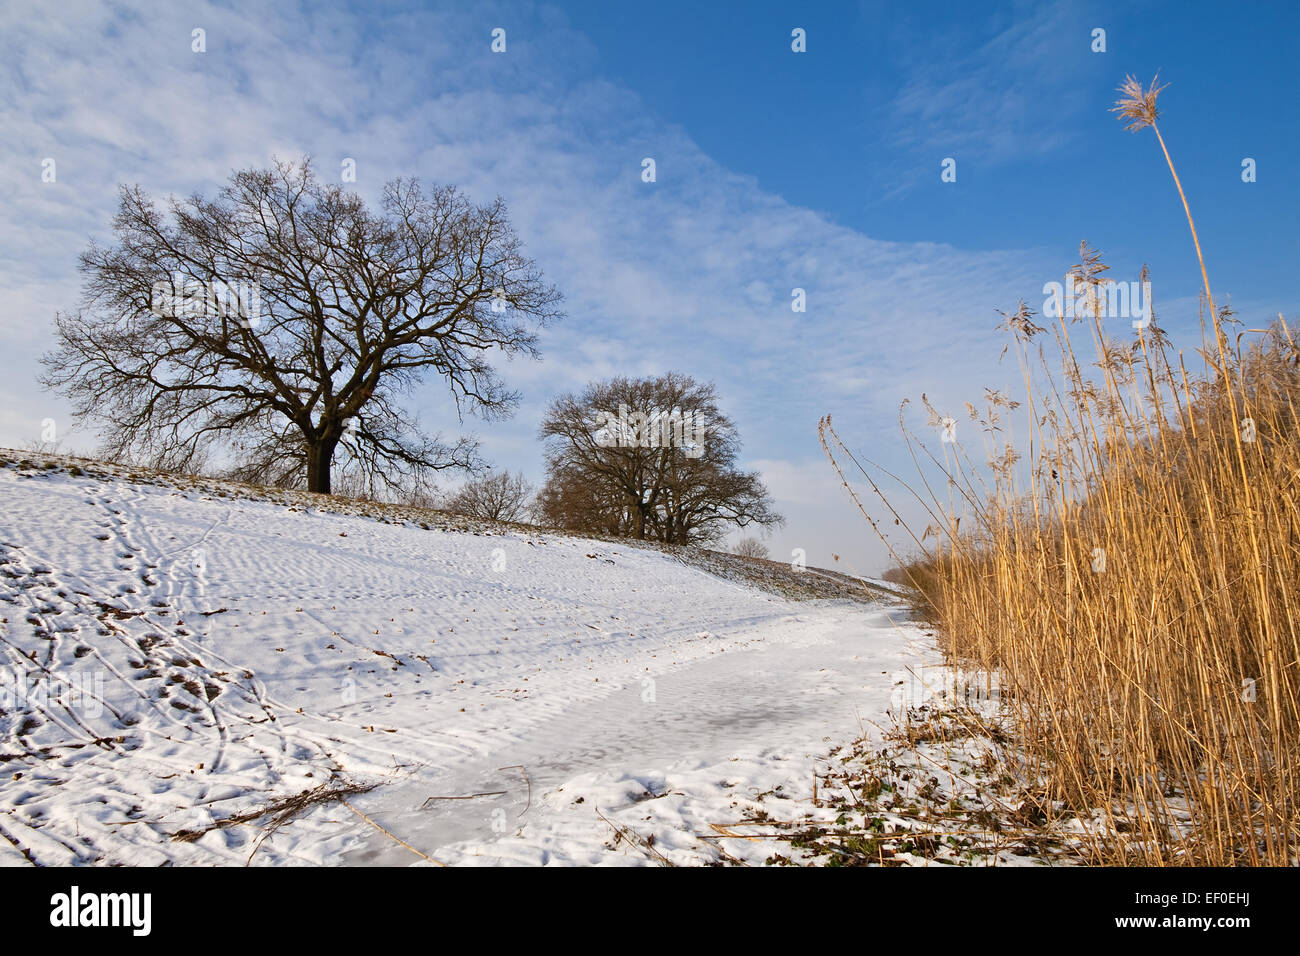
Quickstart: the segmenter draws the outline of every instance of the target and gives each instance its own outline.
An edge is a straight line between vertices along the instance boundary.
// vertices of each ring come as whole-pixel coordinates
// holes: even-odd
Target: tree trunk
[[[331,470],[333,454],[338,440],[319,440],[308,445],[307,479],[308,491],[326,494],[331,493]]]
[[[645,509],[640,497],[633,500],[633,537],[642,540],[645,538]]]

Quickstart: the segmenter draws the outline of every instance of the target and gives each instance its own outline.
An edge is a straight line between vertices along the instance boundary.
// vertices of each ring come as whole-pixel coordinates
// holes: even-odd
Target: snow
[[[255,500],[223,484],[145,480],[118,469],[43,468],[39,461],[0,469],[0,864],[448,864],[609,865],[762,861],[775,844],[718,836],[764,800],[809,801],[815,772],[837,748],[886,724],[898,672],[935,660],[930,639],[893,603],[793,600],[709,574],[657,550],[510,527],[436,526],[319,510],[310,499]],[[373,788],[315,804],[275,827],[270,816],[211,829],[212,825],[308,791],[345,782]]]

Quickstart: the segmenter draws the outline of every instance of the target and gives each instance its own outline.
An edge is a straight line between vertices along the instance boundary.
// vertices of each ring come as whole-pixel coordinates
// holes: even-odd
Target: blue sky
[[[777,557],[801,546],[811,562],[878,571],[884,559],[821,456],[815,423],[827,411],[854,445],[889,466],[905,467],[896,427],[899,402],[925,393],[945,411],[979,399],[986,385],[1016,394],[1019,373],[999,361],[998,308],[1041,304],[1043,283],[1060,279],[1084,238],[1103,251],[1115,279],[1132,279],[1149,263],[1158,315],[1189,351],[1196,346],[1198,271],[1182,211],[1153,135],[1127,133],[1107,109],[1125,72],[1167,81],[1161,124],[1196,215],[1213,284],[1251,326],[1297,312],[1300,186],[1291,165],[1300,152],[1292,43],[1300,28],[1296,4],[809,3],[565,3],[413,4],[67,3],[7,3],[0,18],[0,248],[0,445],[25,446],[53,416],[68,450],[90,449],[94,436],[70,423],[64,403],[35,385],[36,357],[50,347],[53,313],[78,305],[77,255],[91,238],[107,239],[117,182],[139,183],[154,194],[213,192],[232,169],[310,153],[326,178],[355,158],[358,191],[370,198],[394,175],[457,183],[477,199],[503,195],[529,252],[566,295],[567,319],[542,335],[543,362],[503,365],[506,380],[524,393],[524,406],[510,423],[456,422],[445,393],[432,385],[415,399],[431,428],[474,431],[496,463],[542,478],[536,423],[548,399],[599,377],[681,371],[714,381],[744,440],[744,464],[761,469],[789,523],[769,541]],[[808,312],[790,312],[791,289],[807,289]],[[940,161],[957,160],[957,182],[940,182]],[[507,52],[491,53],[491,30],[506,29]],[[793,28],[807,31],[807,53],[790,51]],[[642,158],[656,159],[657,182],[641,182]],[[1242,158],[1256,159],[1257,182],[1241,182]],[[41,182],[43,158],[57,160],[57,182]],[[206,30],[207,52],[191,52],[192,28]],[[1091,52],[1093,29],[1106,30],[1106,52]]]
[[[1221,280],[1241,279],[1241,289],[1267,286],[1295,268],[1300,238],[1281,227],[1288,210],[1300,210],[1300,181],[1286,167],[1300,149],[1300,88],[1291,51],[1300,28],[1300,6],[1289,3],[1140,2],[1119,4],[981,3],[752,3],[740,17],[726,6],[666,1],[622,20],[608,14],[611,4],[589,1],[564,6],[597,46],[596,70],[639,93],[649,109],[681,125],[704,152],[729,169],[756,176],[759,187],[875,238],[909,242],[938,241],[966,249],[1041,247],[1071,253],[1081,233],[1113,256],[1148,261],[1166,283],[1184,279],[1179,292],[1195,291],[1196,276],[1186,269],[1186,222],[1166,214],[1173,189],[1150,136],[1116,136],[1121,127],[1108,111],[1118,79],[1130,71],[1147,82],[1158,69],[1171,85],[1160,101],[1169,118],[1165,130]],[[808,55],[791,56],[786,43],[773,41],[788,22],[809,30]],[[938,188],[936,156],[958,157],[961,189]],[[1268,163],[1269,174],[1245,189],[1238,176],[1243,155]],[[1107,29],[1107,53],[1091,52],[1091,30]],[[1278,239],[1258,245],[1239,241],[1245,235]]]

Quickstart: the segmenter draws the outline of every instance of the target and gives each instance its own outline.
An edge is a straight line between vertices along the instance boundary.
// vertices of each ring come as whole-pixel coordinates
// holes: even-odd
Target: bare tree
[[[335,451],[346,451],[345,466],[394,491],[422,487],[431,472],[453,467],[480,468],[475,441],[426,436],[401,399],[431,372],[443,379],[457,408],[488,419],[509,414],[519,397],[506,389],[487,360],[489,352],[536,355],[535,326],[558,316],[559,295],[522,251],[501,199],[475,206],[453,187],[423,188],[417,180],[394,180],[384,187],[380,212],[371,212],[357,195],[320,182],[306,161],[236,172],[215,200],[170,198],[166,217],[139,187],[122,187],[113,227],[116,244],[104,249],[94,243],[80,258],[85,300],[79,312],[57,316],[57,348],[45,357],[43,383],[68,393],[78,416],[102,423],[107,455],[142,458],[162,468],[192,467],[215,443],[233,456],[235,476],[329,493]]]
[[[733,553],[742,557],[761,559],[768,559],[770,555],[769,548],[758,539],[753,537],[748,537],[741,540],[733,549]]]
[[[757,473],[743,472],[734,467],[741,443],[733,423],[718,409],[714,386],[670,372],[660,377],[635,380],[622,378],[590,385],[580,396],[565,395],[552,403],[541,424],[541,435],[548,443],[548,480],[539,497],[539,508],[546,522],[562,527],[677,543],[704,542],[718,540],[730,526],[773,526],[782,523]]]
[[[511,475],[508,471],[497,474],[490,474],[470,481],[447,502],[447,510],[467,516],[500,521],[520,521],[530,514],[530,501],[535,490],[522,473]]]
[[[534,508],[534,517],[538,523],[564,529],[620,537],[633,537],[634,524],[621,486],[610,476],[586,470],[579,465],[559,459],[548,462],[548,478],[538,493]]]

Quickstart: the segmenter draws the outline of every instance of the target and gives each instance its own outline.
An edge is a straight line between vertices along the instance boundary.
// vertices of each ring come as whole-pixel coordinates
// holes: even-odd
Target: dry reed
[[[1153,128],[1172,173],[1194,238],[1207,305],[1200,369],[1193,372],[1154,320],[1122,341],[1105,334],[1100,308],[1074,321],[1053,317],[1050,337],[1024,304],[1004,318],[1026,387],[1023,405],[990,391],[983,414],[970,410],[985,436],[986,463],[977,465],[963,444],[946,444],[938,455],[905,426],[903,435],[921,476],[906,485],[930,517],[904,564],[923,612],[940,627],[951,659],[997,671],[1014,720],[1024,779],[1048,781],[1048,797],[1099,823],[1091,838],[1100,862],[1145,865],[1295,865],[1300,851],[1300,776],[1300,454],[1300,351],[1282,318],[1270,328],[1241,330],[1230,309],[1216,309],[1192,215],[1156,121],[1156,84],[1145,90],[1130,77],[1115,108],[1133,129]],[[855,467],[895,518],[900,514],[878,487],[883,468],[853,455],[825,418],[821,424],[822,444],[839,472]],[[1106,265],[1086,244],[1072,274],[1086,288],[1098,288]],[[1019,407],[1029,428],[1024,461],[1009,437],[1009,420]]]

